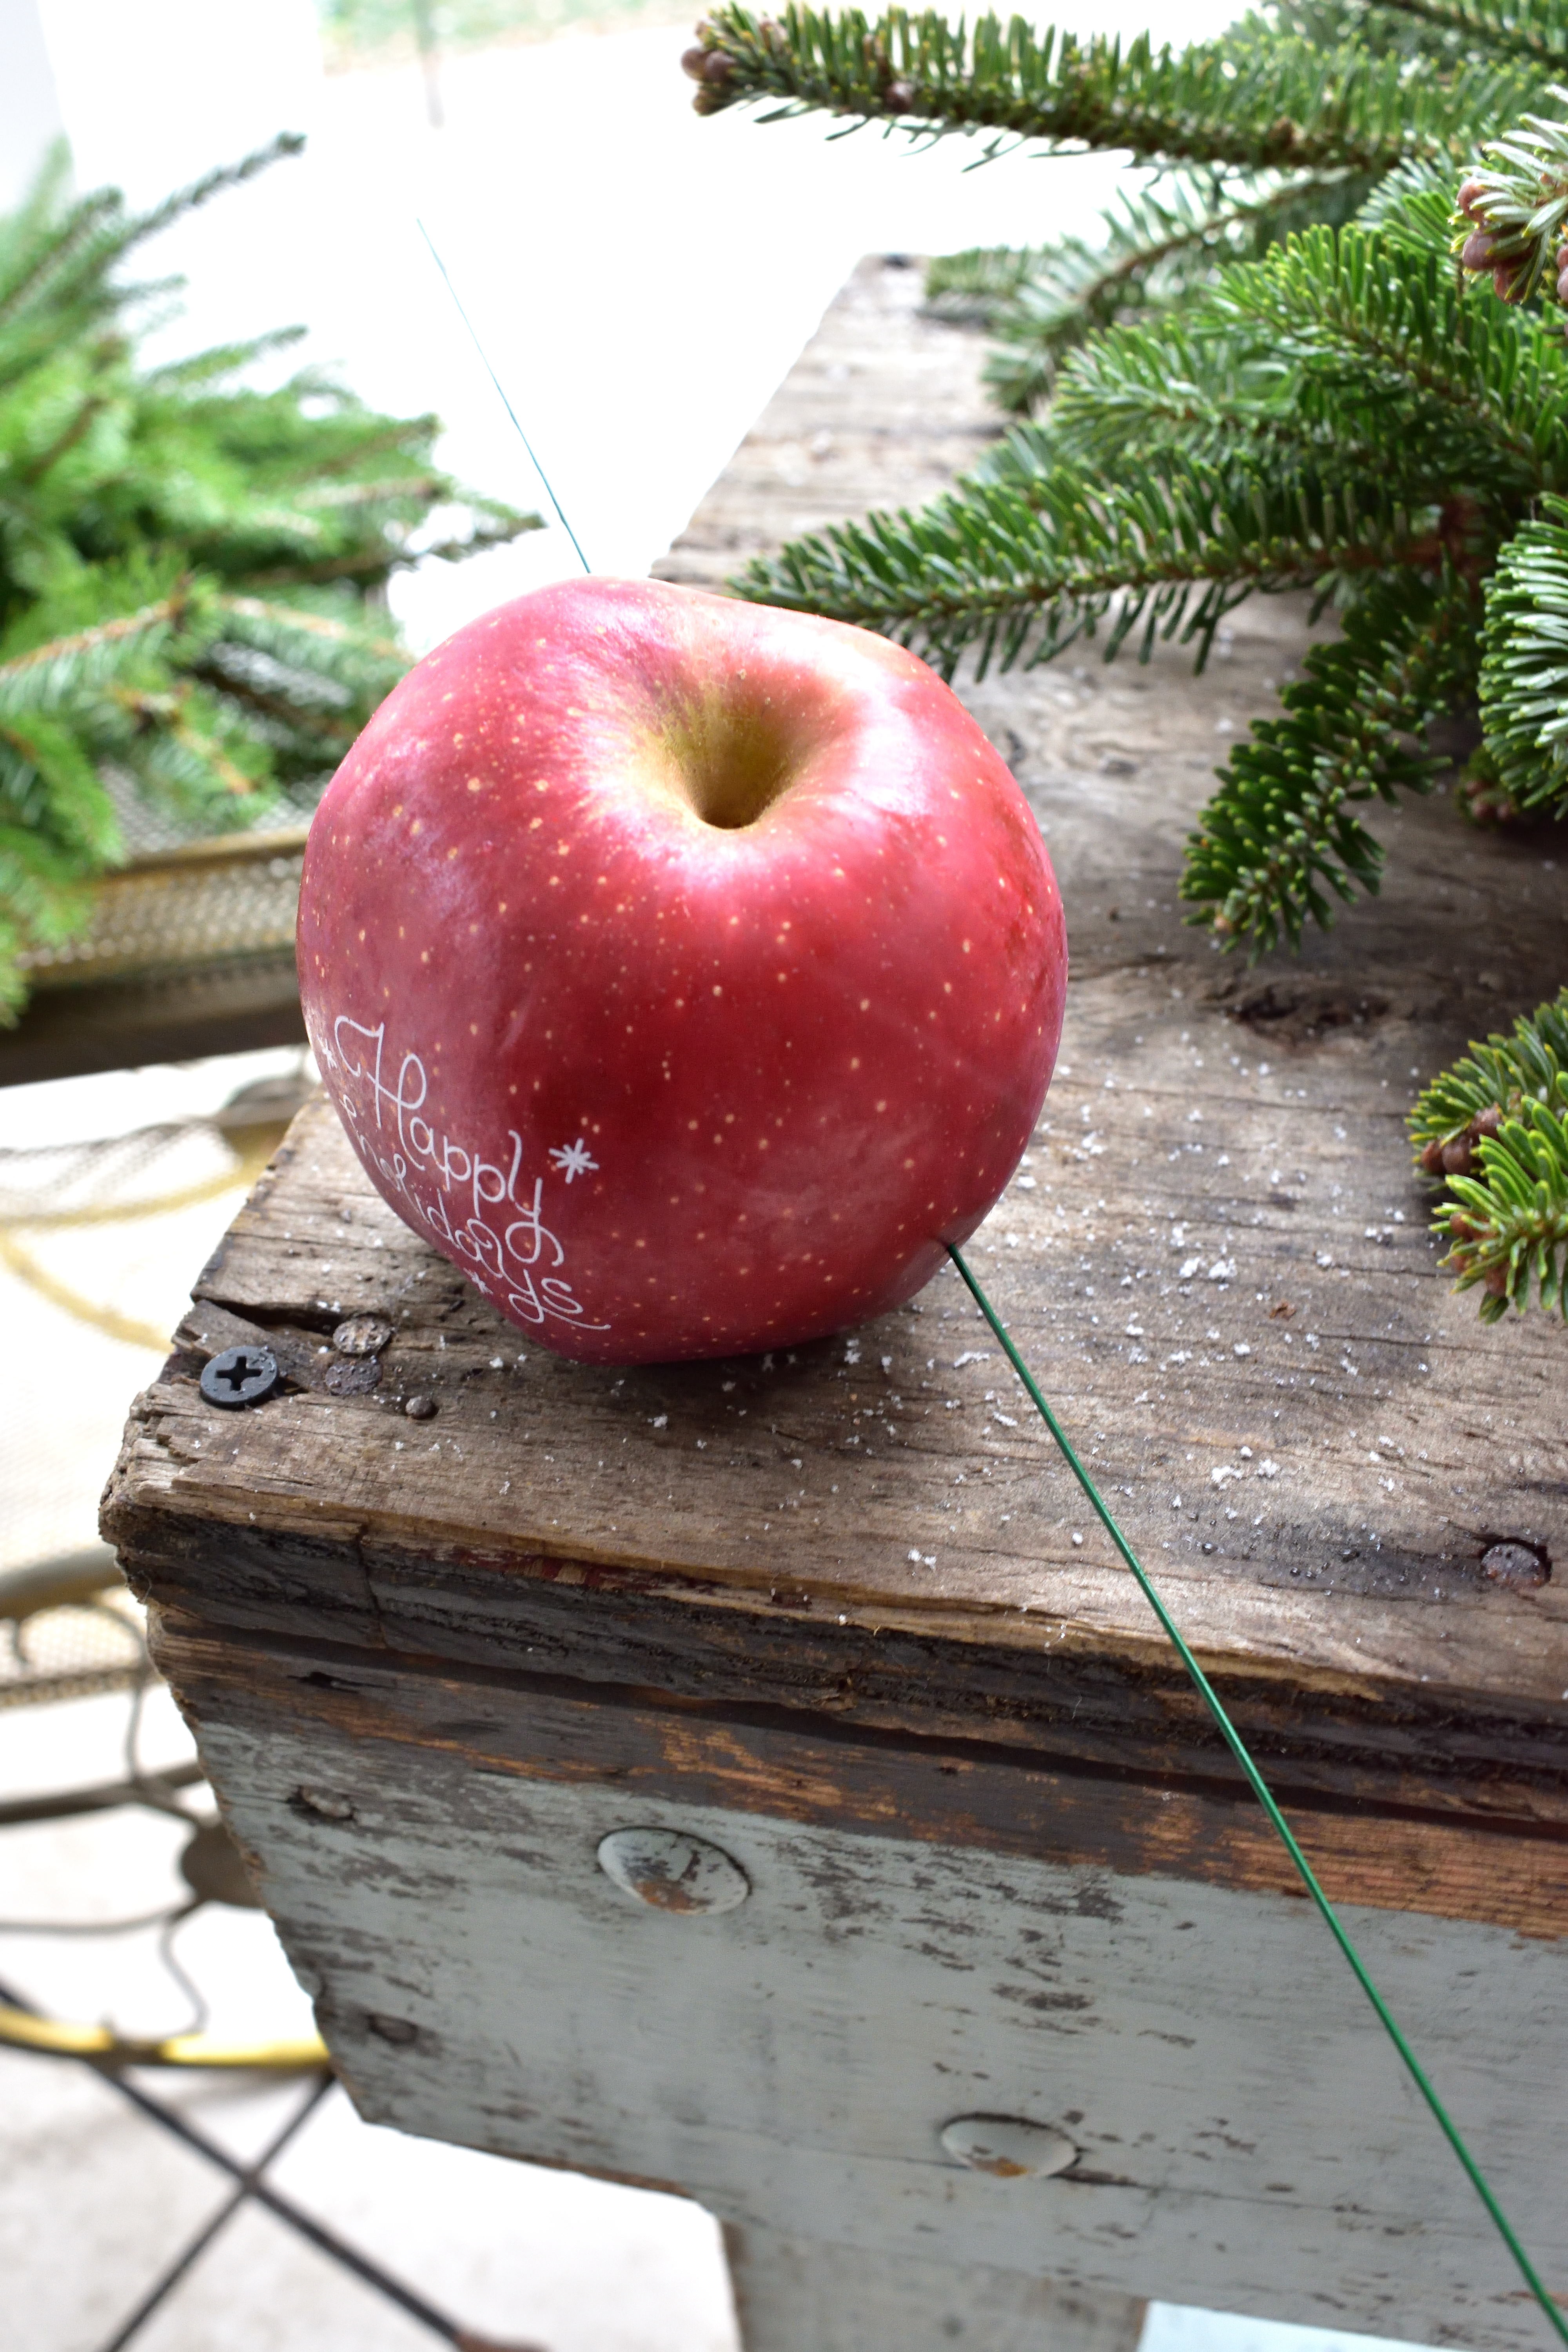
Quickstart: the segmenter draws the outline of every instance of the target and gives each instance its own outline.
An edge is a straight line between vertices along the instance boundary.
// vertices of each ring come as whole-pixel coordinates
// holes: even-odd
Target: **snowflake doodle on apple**
[[[565,1147],[551,1148],[550,1157],[569,1185],[575,1176],[597,1171],[598,1163],[588,1155],[584,1137],[579,1137],[574,1143]]]

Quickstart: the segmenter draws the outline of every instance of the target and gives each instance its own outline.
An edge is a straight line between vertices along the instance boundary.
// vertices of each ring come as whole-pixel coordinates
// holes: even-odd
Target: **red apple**
[[[380,708],[329,788],[309,836],[300,920],[300,970],[308,1025],[323,1076],[367,1171],[386,1200],[505,1314],[563,1356],[609,1363],[716,1356],[804,1341],[890,1309],[917,1292],[994,1203],[1031,1132],[1047,1087],[1063,1015],[1067,960],[1060,901],[1035,820],[1006,767],[952,692],[913,655],[857,628],[661,584],[594,579],[530,593],[467,626],[419,664]]]

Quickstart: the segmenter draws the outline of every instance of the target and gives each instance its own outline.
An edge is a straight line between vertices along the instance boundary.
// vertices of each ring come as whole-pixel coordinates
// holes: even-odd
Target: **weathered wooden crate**
[[[367,2116],[503,2153],[681,2189],[724,2218],[750,2352],[1130,2347],[1146,2295],[1505,2352],[1540,2341],[1541,2321],[1162,1639],[951,1274],[913,1307],[829,1344],[728,1363],[612,1372],[561,1364],[499,1319],[372,1194],[329,1109],[310,1108],[202,1278],[168,1367],[135,1408],[103,1521],[137,1590],[156,1602],[159,1653],[346,2081]],[[1279,1790],[1313,1862],[1554,2287],[1568,2295],[1568,2196],[1559,2147],[1568,2031],[1565,1334],[1542,1318],[1486,1330],[1439,1275],[1401,1123],[1416,1082],[1498,1013],[1555,985],[1563,943],[1550,841],[1469,834],[1441,802],[1392,817],[1385,898],[1289,963],[1237,971],[1178,921],[1179,850],[1226,730],[1243,724],[1306,643],[1300,613],[1279,604],[1244,611],[1213,673],[1071,666],[965,689],[1040,809],[1068,904],[1075,967],[1063,1060],[1030,1155],[971,1255]],[[907,272],[863,270],[668,568],[687,577],[722,562],[777,465],[791,523],[901,493],[889,439],[868,432],[905,366],[921,371],[948,443],[914,438],[907,478],[927,488],[982,415],[973,340],[919,320]],[[248,1413],[209,1410],[195,1382],[205,1355],[265,1334],[291,1379]],[[330,1335],[352,1313],[389,1326],[374,1360],[337,1353]]]

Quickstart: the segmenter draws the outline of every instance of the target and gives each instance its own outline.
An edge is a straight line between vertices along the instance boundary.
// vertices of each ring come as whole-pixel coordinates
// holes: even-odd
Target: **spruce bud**
[[[1481,216],[1477,208],[1479,201],[1486,192],[1483,183],[1471,177],[1460,185],[1456,199],[1456,209],[1474,221],[1480,222]]]
[[[703,53],[702,79],[705,84],[721,89],[732,79],[734,72],[733,60],[723,52],[714,49]]]
[[[886,96],[889,106],[900,113],[907,113],[912,109],[915,96],[912,85],[906,80],[895,79],[888,85]]]
[[[700,46],[695,46],[683,52],[680,60],[681,70],[689,78],[696,81],[701,81],[704,78],[708,52]]]
[[[1479,272],[1491,267],[1491,256],[1494,241],[1490,233],[1483,229],[1478,229],[1466,239],[1459,255],[1460,268],[1470,272]]]

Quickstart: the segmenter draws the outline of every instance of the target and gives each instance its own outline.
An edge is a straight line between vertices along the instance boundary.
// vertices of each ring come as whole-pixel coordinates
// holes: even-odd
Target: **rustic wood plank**
[[[923,1654],[868,1695],[870,1717],[953,1727],[1002,1715],[1021,1736],[1065,1738],[1088,1700],[1093,1754],[1122,1763],[1226,1769],[1124,1571],[1071,1538],[1075,1510],[1061,1471],[1008,1395],[988,1411],[994,1360],[952,1368],[978,1335],[957,1304],[893,1317],[861,1339],[856,1365],[839,1342],[779,1360],[612,1374],[563,1364],[526,1347],[371,1195],[329,1111],[310,1110],[199,1288],[252,1323],[324,1332],[350,1311],[383,1311],[395,1327],[378,1390],[353,1399],[304,1391],[238,1417],[206,1407],[184,1357],[142,1404],[105,1521],[152,1591],[195,1596],[213,1616],[324,1631],[416,1652],[527,1653],[549,1616],[570,1672],[815,1705],[857,1713],[868,1645],[912,1635]],[[1317,1566],[1324,1528],[1281,1477],[1268,1491],[1270,1552],[1239,1563],[1165,1549],[1167,1463],[1146,1445],[1117,1498],[1129,1527],[1168,1580],[1186,1627],[1264,1744],[1292,1761],[1284,1776],[1390,1803],[1449,1803],[1562,1824],[1563,1633],[1559,1589],[1510,1592],[1443,1563],[1373,1554],[1356,1591],[1288,1572]],[[1048,1386],[1070,1391],[1078,1368],[1058,1338],[1049,1265],[1009,1256],[1001,1295]],[[1247,1396],[1225,1380],[1204,1423],[1172,1433],[1205,1459],[1239,1464]],[[1301,1485],[1329,1491],[1361,1475],[1361,1449],[1320,1405],[1318,1462],[1298,1437]],[[245,1561],[287,1587],[279,1607],[255,1617]],[[1223,1536],[1223,1492],[1211,1489],[1195,1527]],[[438,1402],[434,1422],[410,1422],[399,1408],[416,1391]],[[1481,1431],[1472,1450],[1476,1479],[1495,1475]],[[595,1630],[610,1594],[626,1601],[603,1635]]]
[[[868,2252],[871,2266],[907,2259],[1041,2278],[1100,2297],[1147,2294],[1500,2352],[1525,2352],[1539,2326],[1495,2238],[1331,1947],[1287,1897],[1076,1861],[1052,1845],[1054,1794],[1014,1800],[1041,1832],[1032,1856],[832,1821],[846,1762],[798,1736],[795,1792],[783,1813],[722,1801],[721,1727],[688,1727],[705,1759],[661,1782],[635,1769],[615,1710],[474,1675],[441,1680],[362,1654],[325,1661],[170,1626],[162,1641],[231,1821],[359,2106],[369,2117],[499,2152],[685,2189],[733,2225]],[[1557,2116],[1541,2071],[1568,2027],[1561,1948],[1492,1926],[1351,1907],[1349,1922],[1554,2286],[1568,2292]],[[608,1832],[648,1824],[715,1843],[745,1874],[745,1899],[709,1916],[646,1906],[614,1885],[595,1857]],[[953,2166],[940,2137],[954,2116],[999,2113],[1064,2131],[1079,2154],[1058,2177],[1001,2180]],[[552,1709],[579,1714],[551,1761]],[[745,1779],[742,1735],[728,1770],[732,1790]],[[789,1790],[782,1742],[768,1789]]]
[[[961,2267],[910,2254],[786,2236],[754,2222],[726,2226],[724,2242],[746,2352],[864,2352],[868,2346],[899,2347],[899,2352],[950,2352],[951,2347],[969,2345],[977,2352],[1136,2352],[1148,2308],[1141,2297],[1076,2294],[1053,2282],[995,2268]]]
[[[1303,1898],[1289,1860],[1244,1785],[1194,1775],[1115,1775],[1050,1750],[979,1739],[928,1739],[844,1723],[812,1726],[800,1713],[721,1702],[678,1706],[656,1693],[618,1693],[530,1669],[509,1677],[493,1665],[455,1674],[333,1644],[218,1638],[175,1613],[161,1616],[159,1663],[196,1721],[264,1725],[281,1720],[328,1749],[343,1737],[368,1744],[393,1742],[462,1759],[469,1768],[575,1785],[603,1780],[649,1803],[699,1805],[1018,1857]],[[1303,1846],[1335,1903],[1489,1922],[1534,1938],[1557,1939],[1568,1898],[1568,1852],[1539,1825],[1380,1808],[1287,1790]]]

